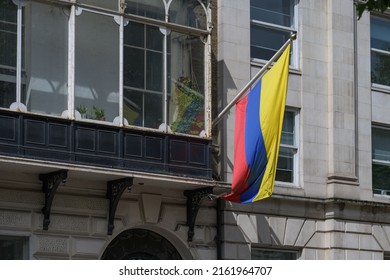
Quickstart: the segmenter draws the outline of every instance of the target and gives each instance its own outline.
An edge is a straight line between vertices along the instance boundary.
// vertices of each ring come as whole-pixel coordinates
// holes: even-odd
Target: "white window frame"
[[[299,177],[299,110],[297,109],[287,108],[286,107],[285,112],[292,112],[294,115],[294,145],[290,145],[282,144],[281,142],[280,147],[281,147],[290,149],[294,151],[293,160],[293,182],[277,181],[275,181],[275,185],[279,186],[292,187],[298,187]]]
[[[250,29],[252,33],[252,26],[256,26],[268,28],[281,31],[285,31],[297,34],[298,30],[297,31],[298,21],[298,9],[297,0],[292,0],[294,7],[293,8],[293,26],[295,27],[288,27],[267,22],[263,21],[255,20],[251,18],[250,21]],[[297,40],[294,40],[292,44],[292,48],[290,60],[290,67],[296,69],[298,69],[298,45]],[[266,63],[267,61],[263,59],[255,58],[251,57],[251,63],[253,64],[262,65]],[[251,47],[251,42],[250,45]]]

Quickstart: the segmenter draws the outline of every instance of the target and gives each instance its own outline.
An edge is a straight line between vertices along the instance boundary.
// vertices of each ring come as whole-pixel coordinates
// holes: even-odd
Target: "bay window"
[[[76,3],[60,1],[52,1],[0,0],[0,107],[9,109],[61,117],[89,122],[102,122],[113,125],[140,127],[162,130],[168,132],[199,135],[211,130],[206,124],[205,120],[209,111],[204,109],[209,106],[208,89],[210,35],[209,0],[178,1],[154,0],[141,1],[137,0],[106,1],[102,0],[81,0]]]

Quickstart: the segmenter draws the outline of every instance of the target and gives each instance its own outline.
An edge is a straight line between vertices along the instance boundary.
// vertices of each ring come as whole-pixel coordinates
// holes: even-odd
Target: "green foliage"
[[[104,109],[99,108],[95,106],[93,106],[94,115],[94,119],[97,120],[105,120],[105,113]]]
[[[358,16],[360,20],[360,18],[365,10],[370,11],[379,11],[383,13],[386,9],[390,7],[390,0],[366,0],[368,1],[360,2],[357,5]]]
[[[87,112],[87,108],[83,105],[81,104],[76,108],[79,113],[82,114],[86,114]]]
[[[105,113],[104,109],[99,108],[95,106],[94,105],[91,114],[88,112],[88,108],[85,106],[81,104],[75,109],[81,114],[82,118],[98,120],[105,120]]]

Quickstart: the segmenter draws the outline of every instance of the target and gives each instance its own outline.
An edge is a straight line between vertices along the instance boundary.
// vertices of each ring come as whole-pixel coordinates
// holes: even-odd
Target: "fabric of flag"
[[[232,193],[225,196],[225,199],[233,202],[246,203],[254,202],[271,196],[273,191],[277,165],[282,127],[286,100],[290,50],[290,44],[269,71],[259,80],[247,95],[236,104],[236,115],[234,137],[234,161],[232,187]]]

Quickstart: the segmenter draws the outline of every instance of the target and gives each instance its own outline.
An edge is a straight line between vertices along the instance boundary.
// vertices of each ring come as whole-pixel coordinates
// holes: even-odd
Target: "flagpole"
[[[267,70],[272,63],[280,56],[290,43],[296,39],[296,33],[292,33],[290,37],[284,44],[258,72],[242,89],[230,102],[219,114],[213,121],[212,123],[212,127],[214,127],[221,121],[224,116],[238,101],[247,91],[252,85],[255,82],[264,75]]]

